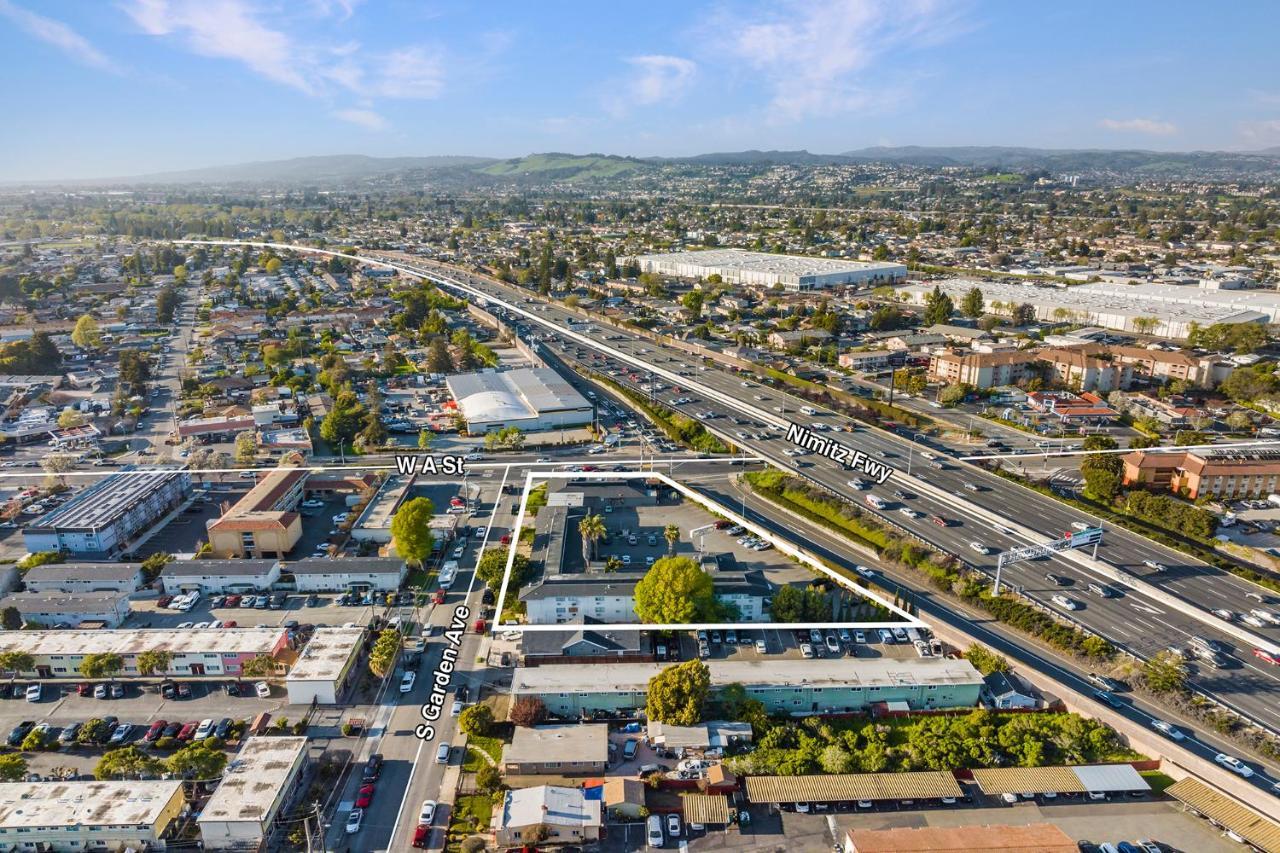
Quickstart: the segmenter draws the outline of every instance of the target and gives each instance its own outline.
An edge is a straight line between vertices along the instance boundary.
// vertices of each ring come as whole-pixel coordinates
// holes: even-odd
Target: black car
[[[482,594],[482,603],[486,605],[491,605],[494,603],[495,597],[492,589],[486,587]]]
[[[243,691],[244,689],[240,682],[229,682],[225,684],[225,690],[228,696],[237,697],[243,695]]]
[[[176,684],[176,690],[177,698],[183,699],[190,698],[192,694],[191,688],[186,682],[181,682]]]
[[[161,686],[161,691],[163,699],[171,700],[176,698],[177,688],[175,683],[171,682],[163,682]]]
[[[366,783],[376,781],[379,777],[384,758],[381,754],[375,753],[367,761],[362,772],[362,781]]]
[[[20,745],[27,735],[35,726],[35,721],[27,720],[20,723],[13,728],[8,737],[8,743],[11,747]]]
[[[175,738],[181,731],[185,723],[175,722],[167,725],[163,731],[161,737],[164,738]]]
[[[1107,691],[1098,690],[1093,692],[1094,698],[1114,708],[1118,709],[1124,706],[1123,700],[1115,694]]]
[[[469,688],[467,684],[463,684],[458,686],[455,692],[455,698],[460,701],[465,702],[468,700],[469,692]]]
[[[214,731],[214,736],[220,740],[226,740],[234,721],[230,718],[223,718],[217,725]]]

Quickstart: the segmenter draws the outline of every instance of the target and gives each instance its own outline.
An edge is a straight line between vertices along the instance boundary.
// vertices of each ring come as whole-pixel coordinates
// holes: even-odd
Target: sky
[[[541,151],[673,156],[752,149],[802,149],[831,154],[874,145],[1016,145],[1037,147],[1250,150],[1280,145],[1280,66],[1273,39],[1280,26],[1280,2],[1255,0],[1222,3],[1116,0],[1058,3],[1017,0],[800,0],[458,2],[439,0],[0,0],[0,59],[5,127],[0,136],[0,181],[139,175],[202,166],[325,154],[518,156]]]

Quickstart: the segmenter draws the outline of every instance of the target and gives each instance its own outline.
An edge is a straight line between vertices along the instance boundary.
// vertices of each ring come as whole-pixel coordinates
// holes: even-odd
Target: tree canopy
[[[420,566],[431,554],[434,541],[434,536],[429,525],[434,515],[434,504],[426,497],[416,497],[404,503],[396,512],[391,523],[391,535],[396,552],[406,561]]]
[[[703,710],[710,690],[710,670],[701,660],[691,660],[687,662],[666,667],[648,682],[646,709],[647,718],[671,725],[691,726],[701,722]]]
[[[635,587],[635,608],[637,616],[642,622],[659,624],[710,621],[718,610],[712,578],[687,556],[663,557],[654,563]]]

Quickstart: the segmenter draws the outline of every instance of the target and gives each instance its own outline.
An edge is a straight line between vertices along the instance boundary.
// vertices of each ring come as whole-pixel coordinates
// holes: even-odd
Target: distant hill
[[[552,152],[493,162],[474,170],[482,174],[498,177],[522,178],[540,181],[565,180],[577,181],[612,177],[632,172],[644,166],[643,162],[634,158],[594,154],[580,155]]]
[[[458,156],[404,157],[373,157],[362,155],[332,155],[294,158],[285,160],[253,162],[143,175],[121,180],[142,183],[197,183],[324,182],[365,178],[414,170],[454,169],[481,166],[493,162],[490,158]]]
[[[784,151],[773,150],[767,151],[749,150],[740,152],[718,152],[685,157],[663,158],[647,158],[650,162],[661,163],[682,163],[712,165],[769,165],[773,164],[800,165],[846,164],[854,162],[853,158],[843,155],[814,154],[806,150]]]
[[[845,152],[843,156],[853,161],[898,163],[930,167],[957,166],[998,169],[1045,170],[1056,172],[1109,172],[1151,174],[1202,172],[1206,174],[1226,172],[1244,174],[1275,170],[1280,164],[1280,157],[1274,149],[1255,152],[1222,152],[1218,151],[1170,152],[1140,150],[1048,149],[990,146],[933,147],[904,146],[863,148]]]

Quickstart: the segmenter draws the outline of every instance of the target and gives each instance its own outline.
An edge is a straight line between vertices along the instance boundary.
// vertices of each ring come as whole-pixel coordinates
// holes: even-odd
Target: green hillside
[[[544,153],[492,163],[477,170],[481,174],[505,177],[527,177],[539,180],[586,180],[612,177],[632,172],[644,165],[634,159],[601,155],[576,155],[556,153]]]

